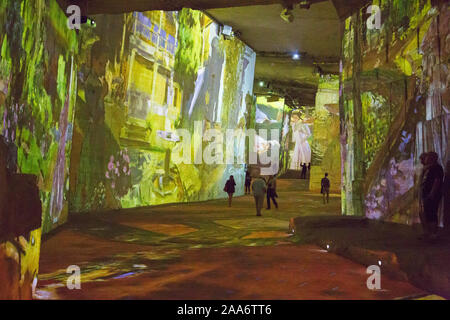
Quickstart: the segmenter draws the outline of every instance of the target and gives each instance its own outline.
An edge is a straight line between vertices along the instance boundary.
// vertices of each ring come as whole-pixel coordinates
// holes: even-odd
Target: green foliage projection
[[[199,67],[201,63],[202,45],[201,23],[200,20],[202,16],[202,12],[184,8],[178,14],[179,29],[178,32],[178,48],[175,59],[175,69],[177,74],[181,79],[186,77],[186,81],[192,81],[191,79],[196,76]]]
[[[77,42],[75,32],[67,29],[65,15],[54,0],[43,1],[25,0],[20,1],[4,0],[0,6],[0,41],[1,45],[0,82],[4,86],[3,93],[4,97],[0,100],[0,111],[3,117],[2,134],[17,146],[17,159],[19,172],[37,176],[43,205],[43,231],[46,232],[53,228],[53,224],[63,223],[67,214],[67,203],[58,203],[63,207],[62,211],[55,212],[53,217],[50,216],[50,201],[52,194],[53,183],[57,162],[60,131],[61,111],[68,95],[73,102],[73,91],[69,92],[71,57],[77,53]],[[69,162],[64,159],[60,165],[67,179]],[[64,148],[70,155],[70,137],[68,135]],[[70,113],[62,116],[71,119]],[[68,192],[65,187],[61,192]],[[52,35],[59,35],[55,39]]]

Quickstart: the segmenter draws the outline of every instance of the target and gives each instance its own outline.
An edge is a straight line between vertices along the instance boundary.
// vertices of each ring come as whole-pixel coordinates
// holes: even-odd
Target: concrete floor
[[[191,204],[170,205],[73,216],[70,222],[56,233],[48,237],[42,244],[39,281],[36,295],[37,299],[295,299],[391,299],[425,295],[423,291],[404,281],[391,279],[382,274],[382,291],[369,291],[366,286],[367,275],[365,267],[315,246],[299,243],[299,237],[288,233],[290,217],[340,215],[340,197],[333,194],[329,205],[321,203],[321,195],[307,192],[306,181],[294,180],[278,180],[280,210],[263,210],[263,217],[256,217],[253,197],[247,196],[234,199],[233,208],[228,208],[226,200],[221,200]],[[81,290],[66,289],[67,268],[70,264],[81,267]]]

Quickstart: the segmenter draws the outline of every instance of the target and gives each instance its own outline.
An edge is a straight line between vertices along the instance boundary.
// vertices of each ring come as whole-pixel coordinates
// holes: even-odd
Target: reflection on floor
[[[279,210],[264,211],[261,219],[255,216],[254,201],[251,196],[245,196],[234,200],[232,208],[228,208],[226,200],[221,200],[195,204],[173,205],[76,216],[60,231],[42,243],[40,274],[36,297],[42,299],[390,299],[424,295],[425,293],[406,282],[398,281],[382,276],[382,291],[369,291],[366,286],[367,276],[365,267],[310,245],[299,244],[297,236],[288,233],[289,218],[305,215],[337,215],[340,211],[340,200],[338,195],[332,195],[329,206],[321,203],[321,195],[306,191],[306,182],[297,180],[279,180]],[[81,269],[81,290],[66,289],[67,268],[71,265],[78,265]]]

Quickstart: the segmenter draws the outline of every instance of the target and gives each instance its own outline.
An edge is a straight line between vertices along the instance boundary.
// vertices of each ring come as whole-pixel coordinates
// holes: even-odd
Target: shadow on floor
[[[333,217],[299,217],[291,220],[291,226],[295,228],[297,235],[302,243],[315,243],[324,248],[329,247],[331,251],[365,265],[376,265],[381,263],[381,270],[397,278],[402,278],[425,290],[450,298],[450,235],[442,234],[439,240],[435,243],[431,243],[418,239],[422,232],[418,226],[412,227],[405,225],[370,220],[362,218],[342,217],[331,216]]]

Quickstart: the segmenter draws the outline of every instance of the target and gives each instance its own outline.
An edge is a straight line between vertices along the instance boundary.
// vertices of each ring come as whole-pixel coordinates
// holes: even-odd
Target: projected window
[[[156,45],[158,45],[158,37],[160,29],[158,24],[155,24],[154,27],[153,31],[154,31],[152,35],[152,42]]]
[[[169,34],[167,46],[167,50],[173,55],[175,54],[176,45],[176,41],[174,37],[170,35]]]
[[[153,30],[153,25],[150,18],[148,17],[144,14],[139,12],[134,14],[135,20],[136,18],[135,28],[134,30],[136,34],[138,34],[142,40],[149,42],[153,42],[153,43],[157,44],[158,38],[158,34],[156,34]],[[155,28],[157,27],[155,24]]]
[[[156,80],[154,96],[154,102],[159,105],[162,106],[167,105],[167,99],[168,81],[170,74],[168,71],[161,67],[159,67],[157,72],[156,75]]]
[[[160,32],[160,42],[159,44],[161,48],[165,49],[166,47],[166,41],[167,35],[166,31],[165,31],[161,29]]]
[[[130,90],[129,95],[130,93],[130,115],[138,118],[145,119],[149,110],[148,110],[152,95],[153,90],[154,64],[150,61],[139,55],[136,55],[132,66]]]

